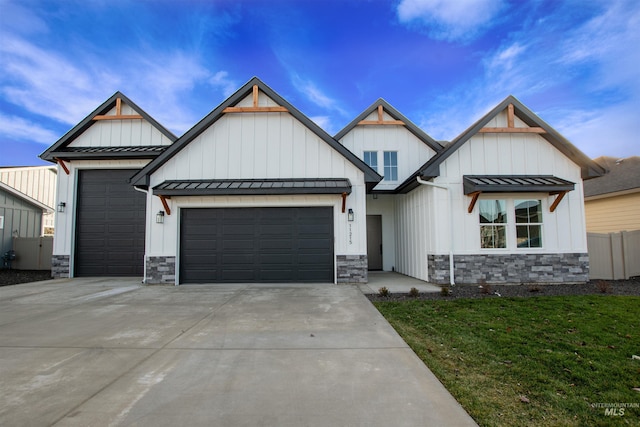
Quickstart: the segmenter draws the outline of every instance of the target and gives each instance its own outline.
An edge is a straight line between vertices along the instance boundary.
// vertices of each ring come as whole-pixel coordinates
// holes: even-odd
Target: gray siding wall
[[[42,219],[42,210],[0,189],[0,217],[4,217],[3,226],[0,230],[0,256],[12,249],[12,241],[13,237],[38,237],[41,235]]]

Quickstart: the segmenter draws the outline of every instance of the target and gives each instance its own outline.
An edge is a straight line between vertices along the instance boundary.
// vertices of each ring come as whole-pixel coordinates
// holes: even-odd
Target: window
[[[510,247],[525,248],[542,248],[542,200],[506,200],[492,199],[479,201],[480,244],[482,249],[497,249]]]
[[[541,234],[542,222],[542,209],[540,200],[515,200],[516,238],[518,248],[538,248],[542,247],[542,238]]]
[[[398,179],[397,152],[393,151],[384,151],[384,180],[391,181],[397,181]]]
[[[506,229],[507,219],[506,202],[503,200],[479,200],[479,211],[481,242],[481,248],[506,248]]]
[[[364,162],[369,166],[375,171],[377,172],[378,170],[378,157],[377,159],[378,152],[376,151],[364,151]]]

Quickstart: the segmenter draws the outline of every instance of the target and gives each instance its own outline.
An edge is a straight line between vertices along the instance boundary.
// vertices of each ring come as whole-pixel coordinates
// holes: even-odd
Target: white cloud
[[[450,41],[466,41],[470,40],[490,26],[491,22],[502,8],[502,0],[402,0],[397,8],[398,20],[404,24],[413,24],[424,30],[433,38]]]
[[[209,80],[209,82],[213,87],[222,89],[224,97],[228,97],[234,93],[238,89],[240,85],[234,80],[229,78],[229,73],[226,71],[219,71],[212,76]]]
[[[343,116],[348,117],[349,114],[341,107],[339,102],[328,96],[311,81],[303,79],[299,75],[292,73],[291,75],[292,83],[297,90],[304,94],[309,101],[318,106],[324,109],[336,112]]]
[[[60,136],[48,129],[41,127],[40,125],[16,116],[11,116],[0,114],[0,128],[2,131],[4,137],[17,141],[24,141],[35,142],[48,145],[52,144],[59,139]]]
[[[310,117],[310,119],[326,132],[332,135],[335,133],[333,132],[332,131],[332,125],[331,118],[328,116],[312,116],[314,117]]]

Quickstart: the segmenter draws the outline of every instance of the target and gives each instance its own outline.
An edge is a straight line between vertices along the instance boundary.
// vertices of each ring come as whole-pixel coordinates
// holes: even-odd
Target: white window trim
[[[502,225],[506,226],[506,240],[507,244],[505,248],[482,248],[480,239],[478,242],[478,249],[483,252],[494,253],[529,252],[540,252],[544,251],[547,240],[545,233],[546,228],[545,223],[548,213],[547,200],[539,194],[535,195],[528,194],[516,195],[503,195],[497,194],[488,194],[483,197],[481,196],[479,200],[505,200],[507,215],[507,222],[504,224],[489,224],[480,222],[479,207],[478,203],[472,212],[475,216],[477,224],[476,232],[480,235],[480,227],[491,225]],[[515,210],[515,200],[540,200],[542,212],[542,223],[516,223]],[[517,237],[516,225],[541,225],[542,246],[534,248],[525,247],[521,248],[517,246]]]
[[[384,181],[394,183],[399,181],[400,174],[399,171],[398,151],[396,150],[384,150],[380,153],[382,153],[382,165],[383,179]],[[395,180],[389,179],[385,176],[384,177],[384,172],[386,168],[386,162],[385,164],[384,154],[388,152],[391,153],[396,153],[396,161],[395,165],[396,173],[396,178]]]
[[[375,168],[371,166],[370,167],[378,173],[379,173],[379,163],[380,165],[379,158],[380,154],[379,150],[363,150],[363,154],[362,158],[364,162],[368,164],[365,159],[365,154],[368,153],[375,153],[376,163],[376,164]]]

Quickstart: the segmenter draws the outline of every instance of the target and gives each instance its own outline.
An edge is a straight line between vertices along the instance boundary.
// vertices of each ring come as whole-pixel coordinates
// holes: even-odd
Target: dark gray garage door
[[[181,214],[180,247],[180,283],[300,282],[333,282],[333,212],[331,207],[311,208],[258,208],[182,209]]]
[[[79,170],[75,259],[75,277],[98,276],[143,276],[144,262],[145,220],[146,199],[145,194],[134,190],[128,182],[129,178],[135,174],[136,170]]]

